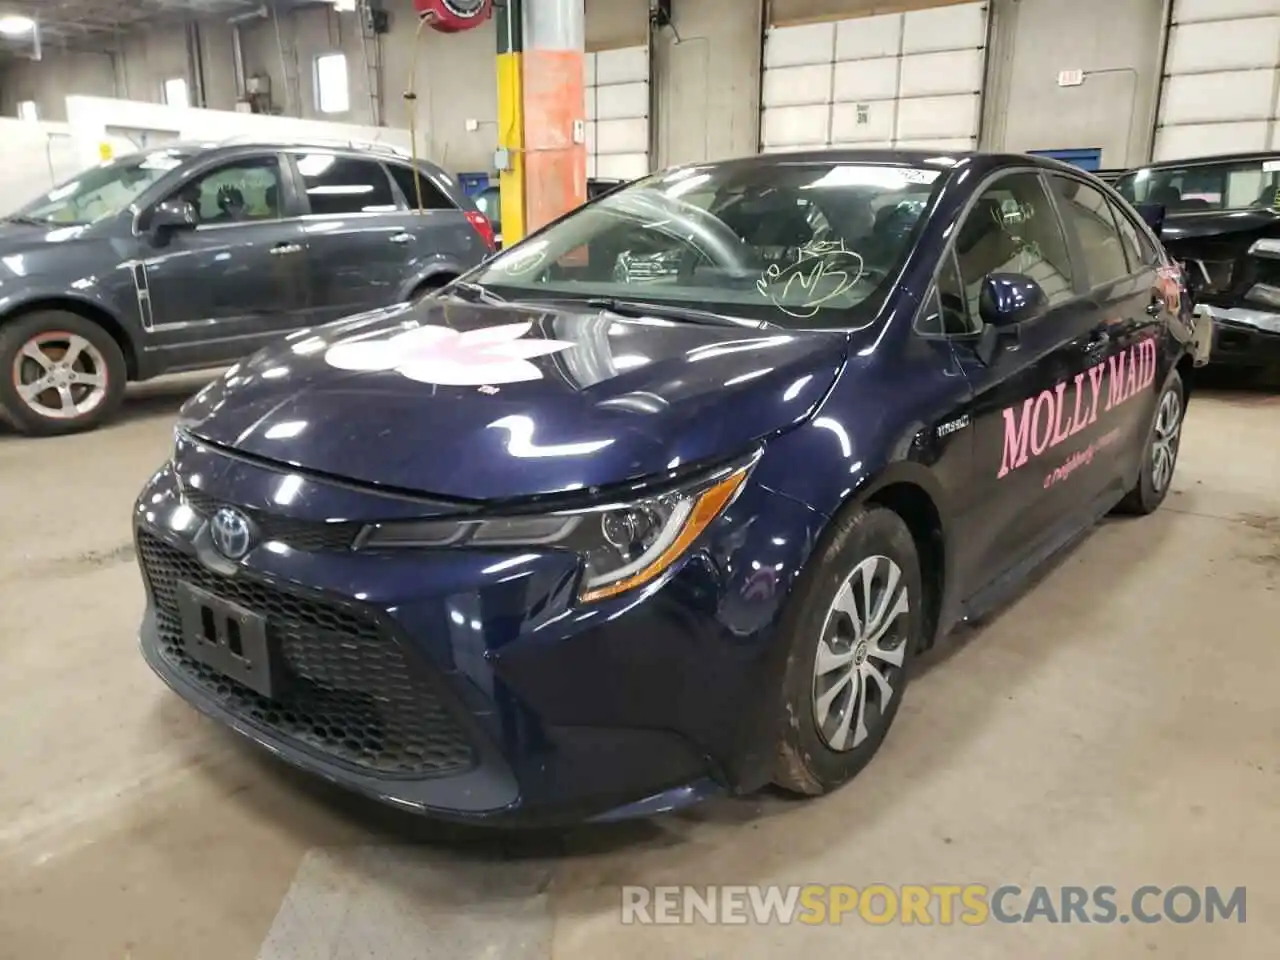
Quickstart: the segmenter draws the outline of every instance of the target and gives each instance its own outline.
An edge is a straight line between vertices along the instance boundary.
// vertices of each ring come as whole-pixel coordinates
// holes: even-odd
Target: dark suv
[[[56,434],[92,428],[110,416],[122,398],[126,381],[229,364],[288,332],[412,298],[442,285],[483,260],[494,248],[493,228],[450,175],[428,162],[417,163],[393,148],[343,142],[256,142],[175,145],[111,160],[59,186],[0,222],[0,413],[24,434]]]
[[[1265,374],[1280,368],[1280,152],[1227,155],[1156,164],[1130,171],[1119,178],[1114,186],[1158,230],[1169,253],[1183,264],[1199,323],[1212,326],[1212,335],[1203,337],[1212,364]]]

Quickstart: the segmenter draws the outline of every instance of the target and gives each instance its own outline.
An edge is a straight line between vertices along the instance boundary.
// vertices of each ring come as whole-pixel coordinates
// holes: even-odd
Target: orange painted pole
[[[524,48],[522,58],[523,169],[526,231],[531,232],[586,202],[586,169],[584,73],[584,0],[523,0]]]

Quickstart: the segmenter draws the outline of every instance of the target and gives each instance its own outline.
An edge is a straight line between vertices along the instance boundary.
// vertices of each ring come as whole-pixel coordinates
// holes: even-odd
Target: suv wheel
[[[774,778],[777,785],[801,794],[817,795],[829,792],[857,774],[873,758],[894,720],[907,685],[912,658],[922,633],[923,590],[917,551],[910,531],[896,512],[879,506],[858,509],[840,521],[826,548],[811,561],[802,585],[793,598],[785,629],[791,640],[785,675]]]
[[[62,311],[42,311],[28,314],[0,327],[0,411],[20,432],[30,435],[53,435],[84,431],[98,426],[116,410],[123,399],[127,374],[124,355],[112,336],[101,326],[79,315]]]

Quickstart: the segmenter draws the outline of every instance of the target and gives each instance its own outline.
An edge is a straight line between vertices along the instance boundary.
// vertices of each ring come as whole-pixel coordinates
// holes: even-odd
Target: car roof
[[[1169,160],[1140,165],[1123,172],[1127,174],[1140,170],[1182,169],[1186,167],[1240,162],[1261,161],[1280,158],[1280,151],[1256,151],[1215,155],[1189,158],[1180,160]]]
[[[1006,167],[1037,167],[1057,172],[1087,174],[1082,168],[1045,156],[1012,153],[965,150],[881,148],[835,148],[827,147],[752,155],[727,160],[696,162],[680,165],[686,167],[728,167],[765,169],[789,164],[838,162],[895,165],[938,169],[947,173],[963,165],[982,175]]]
[[[219,141],[184,141],[168,142],[136,151],[130,156],[144,156],[154,153],[168,151],[185,154],[204,154],[218,152],[237,152],[247,149],[296,149],[337,150],[411,163],[413,158],[410,152],[393,144],[370,141],[314,138],[280,138],[235,137]],[[418,162],[431,164],[429,159],[419,156]]]

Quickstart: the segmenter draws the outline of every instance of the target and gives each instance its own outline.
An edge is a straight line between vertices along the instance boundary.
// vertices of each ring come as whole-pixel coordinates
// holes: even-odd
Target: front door
[[[155,240],[144,232],[133,271],[151,349],[165,351],[167,368],[184,368],[214,365],[238,359],[304,322],[300,310],[307,280],[305,252],[300,240],[300,224],[289,208],[281,163],[276,155],[260,155],[229,161],[199,172],[167,199],[189,203],[196,213],[197,227]]]
[[[1090,373],[1097,312],[1079,280],[1055,208],[1039,172],[1029,171],[1007,174],[988,185],[957,229],[953,259],[945,260],[938,279],[943,302],[952,306],[948,327],[953,333],[967,329],[970,335],[955,337],[956,356],[973,392],[968,413],[973,434],[974,476],[962,504],[964,591],[977,592],[1022,559],[1030,558],[1066,524],[1079,517],[1096,490],[1088,469],[1088,434],[1100,412],[1099,383]],[[1035,280],[1047,296],[1047,310],[1012,333],[991,355],[981,356],[977,339],[985,326],[978,312],[983,279],[994,273],[1017,273]]]
[[[417,241],[406,223],[408,216],[383,165],[378,160],[327,151],[311,151],[292,155],[307,214],[302,227],[310,271],[307,307],[314,322],[320,323],[372,308],[394,304],[410,274]]]

